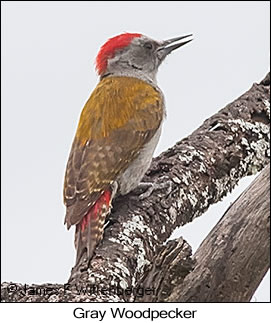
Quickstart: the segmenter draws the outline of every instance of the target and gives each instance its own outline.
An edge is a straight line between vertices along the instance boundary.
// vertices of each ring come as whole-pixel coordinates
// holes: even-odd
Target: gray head
[[[192,39],[187,40],[187,38],[193,35],[189,35],[178,37],[164,41],[159,42],[149,38],[141,34],[129,33],[125,33],[109,39],[101,48],[96,59],[96,67],[98,74],[102,77],[109,75],[122,75],[133,76],[152,81],[155,81],[158,68],[167,55],[176,49],[190,42]]]

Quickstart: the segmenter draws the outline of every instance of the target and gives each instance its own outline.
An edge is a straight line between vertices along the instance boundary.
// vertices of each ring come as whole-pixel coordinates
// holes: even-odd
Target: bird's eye
[[[153,49],[153,44],[149,42],[146,42],[144,45],[144,47],[150,50]]]

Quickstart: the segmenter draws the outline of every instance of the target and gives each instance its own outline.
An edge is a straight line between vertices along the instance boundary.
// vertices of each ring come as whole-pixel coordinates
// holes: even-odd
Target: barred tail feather
[[[76,266],[86,258],[87,262],[89,262],[93,256],[96,247],[101,240],[103,236],[103,232],[104,224],[106,217],[110,212],[111,207],[112,195],[111,190],[106,190],[95,203],[91,208],[87,214],[80,223],[76,225],[75,241],[76,253],[77,251],[76,260]]]

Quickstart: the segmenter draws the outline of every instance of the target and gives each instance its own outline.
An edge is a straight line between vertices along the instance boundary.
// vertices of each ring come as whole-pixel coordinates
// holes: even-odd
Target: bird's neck
[[[106,73],[101,76],[101,79],[103,79],[110,76],[110,77],[119,76],[133,77],[139,79],[148,83],[153,86],[153,87],[158,88],[156,77],[156,73],[149,73],[147,74],[140,70],[134,69],[136,70],[131,70],[115,71]]]

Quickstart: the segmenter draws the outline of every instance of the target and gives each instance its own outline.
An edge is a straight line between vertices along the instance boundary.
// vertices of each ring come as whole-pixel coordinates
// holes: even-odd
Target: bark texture
[[[270,188],[270,167],[268,165],[250,186],[235,202],[224,215],[220,221],[211,232],[196,252],[195,257],[197,264],[192,273],[185,278],[182,285],[176,286],[167,301],[194,302],[200,302],[202,299],[207,302],[242,302],[250,300],[267,271],[270,266],[270,200],[269,196]]]
[[[50,285],[59,292],[49,293],[43,296],[32,295],[22,290],[22,285],[18,284],[15,292],[10,291],[7,283],[2,283],[2,300],[7,301],[50,301],[54,302],[65,301],[126,301],[143,300],[147,296],[159,294],[159,286],[155,286],[149,281],[150,286],[140,286],[140,282],[147,280],[146,274],[160,253],[160,263],[168,264],[168,259],[172,259],[176,266],[168,276],[176,277],[175,272],[181,273],[175,286],[181,285],[184,278],[193,270],[194,260],[190,258],[191,251],[186,242],[181,239],[163,247],[163,243],[169,238],[174,229],[191,221],[205,212],[209,206],[220,200],[233,189],[242,177],[253,174],[261,170],[269,161],[270,74],[259,84],[254,84],[251,89],[204,122],[198,129],[153,160],[152,164],[143,181],[158,183],[168,181],[168,189],[157,190],[149,197],[142,201],[137,198],[140,192],[136,191],[115,201],[113,210],[106,228],[103,241],[98,247],[87,271],[72,275],[69,281],[70,285],[68,289],[60,285]],[[86,286],[90,287],[87,294],[80,292],[80,286]],[[160,279],[164,297],[169,297],[163,283]],[[96,285],[96,293],[90,288]],[[140,288],[144,288],[144,295],[140,292]],[[170,258],[170,247],[173,252]],[[179,260],[175,261],[175,255]],[[173,291],[177,295],[177,290]]]
[[[246,191],[241,194],[225,213],[218,223],[205,239],[192,258],[189,252],[185,253],[188,249],[183,242],[181,252],[176,244],[170,248],[169,244],[173,245],[173,241],[168,242],[168,246],[161,251],[154,260],[154,264],[150,267],[150,272],[146,271],[142,284],[152,282],[155,286],[159,286],[159,293],[155,295],[146,295],[143,301],[192,302],[239,302],[250,301],[258,286],[269,268],[270,242],[270,166],[268,165],[253,182]],[[183,275],[186,262],[191,273]],[[177,256],[182,257],[179,261]],[[171,256],[176,254],[176,258]],[[160,261],[161,257],[164,261]]]

